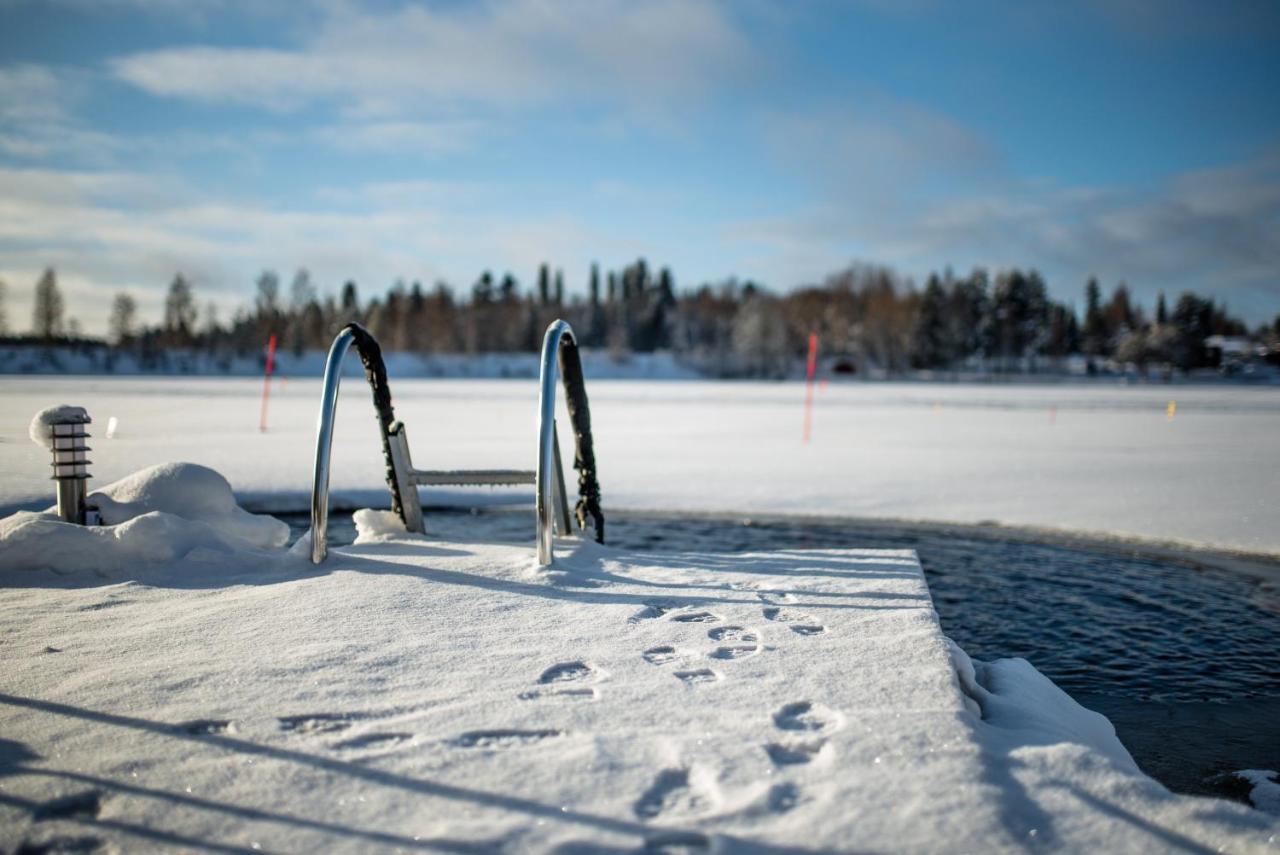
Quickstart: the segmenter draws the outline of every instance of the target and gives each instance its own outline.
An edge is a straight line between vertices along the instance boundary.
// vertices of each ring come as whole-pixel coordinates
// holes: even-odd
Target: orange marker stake
[[[806,386],[803,439],[804,444],[810,443],[812,423],[813,390],[816,367],[818,340],[816,332],[811,332],[808,341],[808,353],[806,371]]]
[[[267,415],[271,376],[274,368],[274,361],[277,344],[277,337],[273,332],[269,338],[267,350],[260,418],[260,432],[267,432]]]
[[[1176,414],[1177,405],[1175,400],[1170,400],[1167,405],[1166,410],[1166,415],[1167,421],[1173,421]]]

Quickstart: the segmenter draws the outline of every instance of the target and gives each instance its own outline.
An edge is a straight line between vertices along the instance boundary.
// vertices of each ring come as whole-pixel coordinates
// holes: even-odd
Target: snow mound
[[[57,405],[39,411],[33,418],[29,427],[29,436],[33,442],[47,449],[52,449],[53,445],[52,436],[52,425],[59,423],[90,423],[91,419],[85,409],[81,407],[68,405]]]
[[[117,525],[149,513],[156,512],[206,524],[222,535],[259,548],[278,548],[284,546],[289,536],[288,525],[270,516],[251,514],[238,507],[228,481],[215,470],[196,464],[179,462],[161,464],[141,470],[90,494],[87,503],[98,508],[105,525]]]
[[[1043,746],[1076,745],[1091,749],[1107,758],[1118,770],[1141,776],[1138,766],[1117,736],[1114,727],[1106,717],[1082,706],[1026,660],[1020,658],[1002,659],[991,662],[973,661],[958,645],[947,639],[961,689],[966,698],[966,706],[973,712],[969,702],[976,704],[985,729],[993,740],[1021,746],[1036,745]]]
[[[377,543],[407,537],[408,533],[402,520],[393,511],[368,509],[355,510],[352,517],[357,534],[354,544]]]
[[[210,468],[188,463],[167,463],[142,470],[89,495],[88,504],[99,509],[104,525],[82,526],[65,522],[49,510],[43,513],[20,512],[0,520],[0,571],[52,570],[62,572],[90,571],[108,573],[124,571],[143,563],[161,563],[190,558],[203,552],[225,557],[229,555],[270,556],[286,543],[289,532],[287,524],[268,516],[249,514],[236,504],[227,480]]]
[[[52,513],[19,512],[0,521],[0,572],[42,570],[65,572],[90,571],[100,573],[117,573],[135,568],[140,564],[159,563],[197,557],[202,554],[222,560],[250,553],[259,557],[266,554],[241,540],[229,537],[205,522],[187,519],[168,513],[154,511],[139,515],[118,525],[104,526],[83,526],[63,521]]]

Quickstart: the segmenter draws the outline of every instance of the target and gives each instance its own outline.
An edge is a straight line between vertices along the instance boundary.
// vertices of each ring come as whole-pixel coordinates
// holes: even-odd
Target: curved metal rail
[[[597,542],[604,543],[604,520],[602,512],[588,405],[579,351],[573,330],[567,322],[557,319],[548,328],[544,337],[541,357],[538,429],[539,441],[535,482],[536,537],[538,565],[551,565],[553,558],[554,499],[556,483],[552,473],[558,474],[561,482],[560,495],[564,496],[563,477],[559,464],[559,451],[555,423],[555,392],[557,372],[563,381],[575,442],[574,468],[579,472],[579,498],[576,508],[578,526],[585,529],[588,516],[593,520]]]
[[[321,407],[318,419],[311,507],[311,561],[319,565],[326,557],[331,449],[335,415],[343,360],[352,344],[356,346],[370,386],[380,425],[387,480],[392,499],[392,509],[404,520],[407,505],[398,482],[392,456],[391,438],[399,426],[395,421],[385,367],[377,341],[359,324],[349,323],[339,333],[332,344],[326,360]],[[410,496],[413,507],[418,508],[417,495]]]

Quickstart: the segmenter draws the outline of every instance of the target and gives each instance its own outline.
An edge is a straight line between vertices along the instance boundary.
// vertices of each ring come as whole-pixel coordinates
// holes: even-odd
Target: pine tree
[[[195,327],[197,312],[191,285],[182,274],[177,273],[171,283],[165,301],[163,326],[173,342],[182,345],[189,344]]]
[[[360,315],[360,310],[359,301],[356,283],[349,279],[344,285],[341,293],[340,304],[342,315],[345,321],[353,321],[358,319]]]
[[[1086,286],[1086,308],[1083,328],[1084,348],[1085,353],[1092,356],[1102,355],[1106,353],[1107,349],[1108,332],[1100,304],[1100,291],[1096,277],[1090,277]]]
[[[948,347],[945,312],[946,295],[936,274],[930,274],[922,296],[913,337],[911,361],[915,367],[929,369],[945,367],[952,357]]]
[[[48,342],[63,333],[64,302],[57,284],[56,275],[52,268],[46,268],[35,286],[35,296],[33,312],[33,329],[35,335]]]
[[[540,305],[547,305],[550,297],[550,276],[548,264],[544,263],[540,265],[538,273],[538,297]]]
[[[1166,300],[1164,292],[1160,291],[1158,295],[1156,311],[1156,323],[1162,326],[1168,323],[1168,316],[1166,304]]]

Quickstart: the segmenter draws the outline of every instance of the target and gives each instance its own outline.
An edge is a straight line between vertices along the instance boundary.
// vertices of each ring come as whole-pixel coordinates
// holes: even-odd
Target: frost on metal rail
[[[597,542],[605,539],[588,404],[579,352],[572,328],[561,319],[548,326],[542,347],[536,468],[532,470],[414,470],[404,424],[395,419],[384,362],[376,339],[357,323],[347,324],[334,340],[326,362],[316,444],[311,511],[311,562],[320,563],[326,558],[331,447],[342,362],[353,343],[362,362],[377,412],[392,508],[411,532],[424,532],[423,515],[417,489],[418,485],[535,485],[537,559],[542,566],[552,563],[554,527],[564,536],[572,531],[555,419],[556,375],[562,379],[574,437],[579,496],[574,514],[581,529],[591,520]]]

